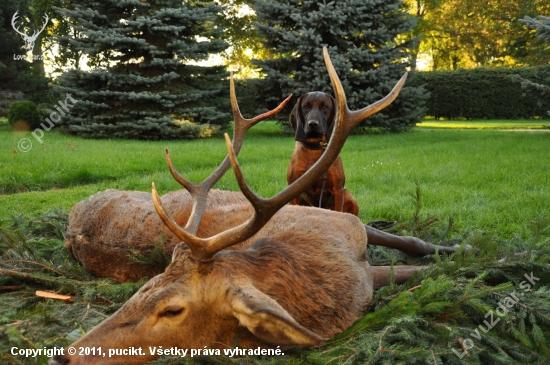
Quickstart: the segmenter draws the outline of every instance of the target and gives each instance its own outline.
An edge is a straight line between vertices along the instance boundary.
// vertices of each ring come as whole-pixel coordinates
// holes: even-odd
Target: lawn
[[[203,363],[246,364],[371,364],[413,363],[488,364],[548,363],[550,331],[550,191],[549,133],[537,133],[416,128],[410,133],[351,136],[341,154],[346,171],[346,186],[358,199],[361,220],[383,219],[399,221],[395,233],[410,234],[445,245],[468,244],[474,248],[468,254],[448,257],[410,258],[393,250],[369,245],[369,261],[376,265],[400,264],[431,265],[403,285],[391,285],[377,290],[363,318],[319,348],[287,351],[280,357],[211,358],[185,359],[167,356],[155,361],[156,365]],[[76,202],[107,188],[149,191],[153,180],[162,193],[179,188],[165,165],[163,147],[169,147],[175,165],[183,175],[197,182],[206,177],[225,156],[224,140],[142,142],[123,140],[86,140],[52,131],[45,133],[43,146],[30,136],[14,134],[7,126],[0,126],[0,321],[0,364],[47,364],[47,356],[32,358],[11,355],[11,348],[36,349],[66,346],[118,309],[144,282],[120,284],[92,277],[64,248],[64,236],[68,211]],[[249,183],[261,196],[271,196],[286,186],[285,173],[294,142],[291,136],[281,134],[275,123],[261,123],[250,130],[238,158]],[[493,329],[487,321],[502,300],[519,289],[528,274],[537,277],[536,287],[520,292],[521,299]],[[74,296],[73,304],[36,297],[36,289]],[[238,190],[233,175],[229,172],[218,184],[217,188]],[[20,149],[20,138],[28,138],[33,147],[26,153]],[[531,253],[516,258],[512,253],[524,251]]]
[[[510,237],[515,234],[524,235],[530,230],[530,223],[539,216],[550,214],[550,163],[548,146],[550,133],[517,133],[487,130],[479,131],[418,128],[409,133],[351,136],[342,153],[346,174],[346,186],[358,200],[362,220],[382,219],[402,221],[410,218],[414,209],[410,195],[418,182],[422,192],[424,211],[446,220],[452,216],[458,228],[476,228]],[[163,148],[168,147],[179,171],[196,182],[206,177],[226,155],[223,139],[149,142],[121,140],[87,140],[54,132],[47,132],[42,146],[31,136],[16,135],[6,126],[0,126],[0,218],[22,213],[37,213],[55,207],[68,210],[77,202],[107,188],[148,191],[154,180],[161,193],[180,188],[168,172],[164,158]],[[271,196],[286,185],[285,173],[294,142],[291,136],[281,135],[275,123],[262,123],[249,131],[239,158],[249,183],[263,196]],[[216,187],[223,189],[238,190],[233,174],[226,174]],[[18,142],[24,137],[34,142],[30,151],[25,153],[18,150]]]
[[[466,121],[462,120],[440,120],[428,119],[418,124],[419,127],[424,128],[437,128],[460,129],[478,129],[517,130],[550,130],[550,120],[546,119],[547,120],[470,120]]]

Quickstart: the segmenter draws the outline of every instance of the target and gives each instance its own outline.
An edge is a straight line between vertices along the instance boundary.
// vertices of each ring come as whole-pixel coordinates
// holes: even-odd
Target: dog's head
[[[328,142],[334,126],[335,102],[333,97],[323,92],[310,92],[300,97],[294,107],[290,115],[290,122],[295,133],[295,140],[311,146],[319,145],[324,142]]]

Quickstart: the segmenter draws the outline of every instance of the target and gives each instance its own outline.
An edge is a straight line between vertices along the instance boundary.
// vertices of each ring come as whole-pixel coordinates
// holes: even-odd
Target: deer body
[[[146,256],[163,233],[165,235],[164,254],[171,255],[175,246],[181,241],[164,225],[155,210],[150,193],[134,191],[120,191],[111,189],[96,194],[87,199],[76,204],[71,211],[66,236],[66,246],[76,259],[81,262],[86,269],[96,276],[107,278],[120,282],[135,281],[147,276],[151,277],[157,274],[154,268],[131,261],[128,256],[131,250]],[[201,237],[208,237],[243,223],[250,215],[254,209],[241,193],[213,189],[208,194],[205,212],[197,233]],[[163,205],[179,224],[183,225],[188,221],[192,208],[192,198],[187,190],[177,190],[162,197]]]
[[[244,244],[238,249],[220,251],[210,266],[197,271],[198,263],[189,256],[189,250],[179,244],[176,249],[172,263],[165,272],[151,279],[117,313],[72,346],[104,346],[116,343],[117,348],[139,346],[145,349],[156,346],[186,348],[228,348],[236,346],[241,348],[274,347],[278,345],[315,344],[344,330],[360,317],[365,305],[371,300],[373,289],[373,273],[367,262],[365,229],[358,218],[350,215],[297,206],[286,206],[254,238],[252,244]],[[105,359],[91,356],[77,359],[83,364],[104,363]],[[266,319],[273,322],[268,329],[261,328],[258,322]],[[164,314],[169,310],[176,312],[182,308],[182,313],[172,316]],[[129,363],[134,359],[122,356],[119,361]],[[326,225],[327,213],[331,219],[331,225]],[[140,356],[137,360],[152,360]]]
[[[340,82],[325,47],[323,53],[335,92],[336,114],[334,131],[326,150],[315,164],[299,178],[272,198],[264,199],[255,194],[246,183],[236,157],[247,129],[259,121],[273,115],[273,111],[246,121],[239,112],[231,78],[231,99],[235,120],[233,143],[226,134],[229,155],[210,176],[199,184],[192,183],[180,175],[173,166],[169,153],[165,149],[168,165],[173,177],[188,190],[191,198],[191,211],[188,216],[189,199],[160,198],[153,182],[151,198],[160,220],[182,242],[174,247],[171,263],[163,273],[154,277],[114,314],[73,344],[73,348],[86,347],[118,348],[143,347],[146,355],[112,357],[67,355],[55,356],[50,365],[105,364],[134,364],[147,362],[156,356],[146,351],[150,347],[193,349],[205,348],[300,346],[316,345],[351,325],[360,315],[372,296],[373,290],[387,279],[388,268],[371,268],[367,262],[365,226],[353,215],[313,208],[285,205],[312,185],[336,159],[351,130],[362,120],[386,107],[396,98],[405,81],[405,75],[385,98],[360,110],[350,111]],[[143,225],[154,220],[145,195],[136,192],[135,198],[143,202],[134,214],[135,220],[106,222],[108,215],[94,223],[88,223],[81,215],[81,227],[88,226],[100,230],[119,225]],[[247,204],[235,193],[209,191],[228,168],[230,163]],[[81,246],[70,247],[74,254],[90,243],[84,228],[75,235]],[[109,206],[107,197],[104,204],[98,204],[98,215],[119,208]],[[132,200],[122,192],[120,203],[128,202]],[[400,279],[405,279],[416,269],[412,268]],[[220,212],[223,219],[233,222],[219,224]],[[107,235],[102,242],[109,242]]]
[[[163,250],[166,254],[171,254],[180,241],[162,222],[155,210],[150,193],[131,191],[108,190],[97,194],[75,205],[71,211],[66,236],[66,246],[76,259],[81,262],[86,269],[96,276],[112,279],[119,282],[136,281],[147,276],[151,277],[155,275],[154,269],[131,261],[128,256],[130,249],[144,255],[151,251],[152,245],[164,233],[166,238]],[[289,229],[310,234],[319,234],[328,238],[345,233],[346,237],[335,238],[335,244],[343,239],[351,242],[347,232],[351,232],[351,217],[328,214],[317,209],[305,209],[292,206],[284,206],[255,236],[227,249],[234,250],[250,247],[261,238],[269,237]],[[198,237],[208,237],[243,223],[253,213],[253,208],[242,193],[214,189],[209,192],[205,212],[197,233]],[[188,220],[192,210],[190,194],[185,190],[178,190],[167,194],[161,198],[164,207],[178,223],[183,224]],[[366,238],[358,241],[353,252],[366,247]],[[364,234],[365,229],[361,222],[361,228]],[[363,237],[356,234],[355,238]]]

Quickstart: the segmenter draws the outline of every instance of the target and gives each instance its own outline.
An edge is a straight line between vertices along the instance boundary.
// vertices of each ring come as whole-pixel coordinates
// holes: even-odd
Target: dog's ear
[[[291,112],[289,119],[291,125],[295,134],[295,140],[301,142],[305,141],[306,137],[305,131],[303,126],[304,122],[304,118],[302,113],[301,106],[303,95],[297,101],[294,107]]]
[[[329,141],[334,128],[335,120],[336,104],[335,100],[331,95],[327,95],[330,99],[332,103],[332,106],[331,111],[327,119],[326,142],[327,141],[328,142]]]

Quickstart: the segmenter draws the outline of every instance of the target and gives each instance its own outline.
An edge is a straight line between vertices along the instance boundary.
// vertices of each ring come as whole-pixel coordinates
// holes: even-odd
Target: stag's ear
[[[295,132],[295,140],[301,142],[305,141],[306,136],[303,125],[304,123],[304,118],[302,113],[301,106],[303,95],[297,101],[294,107],[291,112],[289,119],[294,132]]]
[[[302,346],[307,345],[317,345],[324,341],[323,338],[296,322],[287,311],[280,306],[276,301],[251,285],[240,288],[232,297],[230,303],[233,314],[239,321],[240,325],[244,326],[253,334],[260,339],[268,343],[280,345]]]
[[[334,98],[330,95],[328,95],[331,100],[332,104],[332,107],[331,112],[327,120],[327,126],[326,139],[327,143],[329,141],[334,128],[336,111],[336,102]]]

